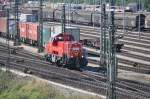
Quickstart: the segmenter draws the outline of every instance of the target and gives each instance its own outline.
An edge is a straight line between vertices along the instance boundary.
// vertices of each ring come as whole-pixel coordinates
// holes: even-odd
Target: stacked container
[[[38,43],[39,29],[39,24],[37,23],[25,22],[23,22],[19,24],[20,28],[20,37],[24,40],[22,41],[28,40],[30,44],[34,44]],[[51,36],[50,32],[51,34],[51,30],[50,26],[43,26],[43,35],[42,33],[43,37],[42,39],[43,39],[42,45],[44,46],[47,42],[49,42]]]
[[[28,25],[28,39],[33,41],[37,41],[38,39],[38,25],[39,27],[38,23],[27,23]]]
[[[35,14],[21,14],[20,17],[20,22],[37,22],[38,20],[38,16]]]
[[[2,36],[6,36],[7,34],[7,17],[0,17],[0,31],[2,34]],[[9,20],[9,34],[12,39],[14,37],[16,32],[15,29],[15,21],[13,20]]]
[[[25,42],[27,39],[27,34],[28,36],[27,32],[28,34],[27,29],[27,24],[25,23],[19,23],[20,32],[20,36],[23,42]]]
[[[45,45],[46,44],[50,41],[51,34],[51,30],[50,26],[43,26],[43,42],[42,43],[44,47]]]
[[[65,32],[71,34],[74,38],[75,41],[79,41],[80,39],[80,28],[76,27],[66,27],[65,31],[67,31]],[[62,26],[52,26],[51,29],[51,36],[52,38],[61,33],[62,33]]]
[[[0,32],[5,33],[7,32],[7,18],[5,17],[1,17],[0,20]]]

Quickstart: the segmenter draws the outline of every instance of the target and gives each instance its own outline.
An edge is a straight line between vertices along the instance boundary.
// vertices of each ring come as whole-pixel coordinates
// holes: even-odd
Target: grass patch
[[[0,83],[1,87],[2,85],[6,87],[1,90],[0,91],[0,99],[99,99],[99,97],[83,96],[76,96],[72,95],[68,96],[64,96],[66,95],[57,90],[53,87],[46,83],[45,82],[34,79],[28,79],[28,80],[20,78],[17,79],[14,75],[12,76],[13,75],[9,72],[5,73],[7,72],[0,71]]]

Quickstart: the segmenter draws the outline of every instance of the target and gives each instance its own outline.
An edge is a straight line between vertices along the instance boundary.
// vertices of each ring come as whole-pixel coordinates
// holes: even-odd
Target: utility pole
[[[66,21],[65,6],[65,4],[63,5],[62,14],[62,33],[65,33]]]
[[[107,33],[106,20],[107,20],[106,15],[106,6],[104,3],[103,4],[101,0],[101,31],[100,35],[101,33],[100,40],[101,42],[100,43],[101,47],[99,48],[101,48],[100,53],[100,67],[103,66],[101,67],[106,67],[107,63],[106,62],[106,56],[107,52],[106,54],[107,48],[106,50],[107,46],[106,41],[107,37],[106,39],[107,35]]]
[[[42,42],[43,44],[43,0],[40,0],[39,14],[38,16],[39,18],[39,29],[38,33],[39,31],[38,36],[38,48],[39,46],[38,52],[40,53],[44,51],[43,46]]]
[[[65,37],[66,27],[66,18],[65,9],[65,5],[64,3],[62,10],[62,23],[61,21],[62,25],[62,32],[64,37],[64,41],[65,41]],[[63,61],[66,65],[67,62],[67,58],[66,55],[64,55],[63,60]],[[65,49],[66,48],[62,49],[65,50]]]
[[[7,17],[7,28],[8,26],[7,31],[7,37],[6,41],[8,46],[7,45],[8,49],[8,57],[7,61],[6,70],[7,72],[7,70],[10,66],[10,50],[9,41],[10,37],[9,34],[10,36],[9,29],[9,9],[6,9]],[[7,69],[7,67],[8,67],[8,68]]]
[[[109,19],[110,19],[109,31],[108,38],[108,57],[107,72],[108,83],[107,92],[107,99],[116,99],[116,84],[117,68],[117,64],[116,60],[117,61],[116,57],[116,53],[115,38],[115,31],[114,16],[114,11],[111,11]],[[110,0],[110,6],[113,7],[114,7],[115,3],[115,0]]]
[[[15,24],[16,28],[15,39],[14,46],[17,46],[21,44],[20,41],[20,35],[19,31],[20,33],[19,28],[19,0],[15,0]]]
[[[123,13],[123,33],[127,32],[125,30],[126,25],[125,24],[126,19],[125,18],[125,0],[122,0]]]

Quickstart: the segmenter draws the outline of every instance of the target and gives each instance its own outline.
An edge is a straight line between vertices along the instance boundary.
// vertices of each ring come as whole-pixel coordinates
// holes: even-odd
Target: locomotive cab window
[[[59,41],[57,37],[56,36],[53,40],[53,44],[52,42],[53,46],[57,46],[58,45],[58,41]]]
[[[58,42],[59,41],[74,41],[74,37],[72,35],[68,34],[61,34],[57,36],[56,36],[53,41],[57,42],[56,41]]]

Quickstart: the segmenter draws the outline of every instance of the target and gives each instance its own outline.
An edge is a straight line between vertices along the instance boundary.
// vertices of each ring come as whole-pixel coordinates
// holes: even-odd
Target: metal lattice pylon
[[[108,14],[108,20],[107,18],[106,9],[106,5],[102,3],[101,4],[101,47],[100,62],[100,66],[107,67],[107,99],[116,99],[115,85],[117,74],[117,63],[116,54],[115,39],[116,41],[115,36],[115,32],[114,15],[114,11],[111,11],[109,16]],[[113,6],[114,6],[114,0],[111,0],[110,7]]]
[[[108,19],[110,20],[109,23],[110,21],[109,26],[108,41],[108,51],[107,49],[108,53],[108,57],[107,70],[108,85],[107,92],[107,99],[116,99],[116,87],[115,82],[116,84],[117,69],[116,53],[115,40],[115,31],[114,16],[114,11],[112,11],[111,10],[110,15]],[[110,0],[110,8],[114,6],[115,2],[115,0]]]
[[[44,48],[43,50],[43,43],[42,45],[43,41],[43,0],[38,1],[40,2],[39,13],[38,18],[39,16],[39,27],[38,40],[38,48],[39,46],[38,52],[41,53],[39,52],[43,52]]]
[[[15,12],[14,10],[15,14],[15,24],[16,28],[15,39],[14,45],[17,46],[21,44],[20,41],[20,35],[19,31],[20,33],[19,28],[19,0],[15,0],[15,10],[14,8]]]

